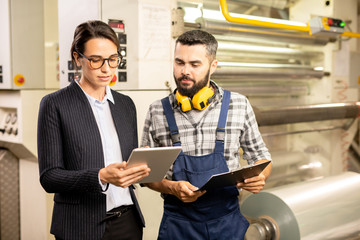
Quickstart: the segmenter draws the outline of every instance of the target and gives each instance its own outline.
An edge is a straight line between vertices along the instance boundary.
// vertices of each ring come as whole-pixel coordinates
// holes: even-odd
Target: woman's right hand
[[[123,162],[119,163],[115,163],[111,164],[104,168],[100,169],[99,175],[100,179],[103,184],[108,183],[125,188],[139,181],[145,177],[149,175],[149,173],[151,170],[146,164],[135,166],[130,168],[126,168],[127,162]]]

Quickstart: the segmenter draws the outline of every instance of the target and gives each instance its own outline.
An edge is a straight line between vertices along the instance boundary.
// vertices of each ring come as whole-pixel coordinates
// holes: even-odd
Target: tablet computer
[[[176,159],[181,151],[182,147],[158,147],[156,148],[137,148],[133,150],[127,162],[127,168],[129,168],[146,163],[151,170],[148,176],[137,182],[140,183],[158,182],[163,179],[170,167]]]
[[[243,182],[245,179],[253,177],[259,175],[271,161],[268,161],[257,164],[245,166],[237,170],[236,170],[229,172],[222,173],[211,176],[210,179],[198,190],[207,190],[216,188],[229,186],[234,185],[235,185],[239,182]]]

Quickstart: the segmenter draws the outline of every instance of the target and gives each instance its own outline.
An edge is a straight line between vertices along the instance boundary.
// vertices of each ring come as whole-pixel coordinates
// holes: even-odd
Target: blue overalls
[[[158,240],[181,240],[196,239],[198,240],[212,239],[242,240],[249,225],[247,220],[241,215],[238,200],[238,189],[234,186],[229,187],[209,190],[194,202],[188,203],[183,202],[173,195],[166,195],[164,202],[164,212],[159,231]],[[182,180],[190,182],[193,186],[202,187],[212,175],[229,171],[224,155],[224,147],[225,127],[230,99],[230,92],[225,90],[223,98],[219,120],[216,132],[216,142],[215,151],[211,154],[200,156],[193,156],[187,155],[181,152],[175,162],[173,169],[173,180],[176,181]],[[173,146],[181,146],[178,129],[168,97],[161,100],[170,130]]]

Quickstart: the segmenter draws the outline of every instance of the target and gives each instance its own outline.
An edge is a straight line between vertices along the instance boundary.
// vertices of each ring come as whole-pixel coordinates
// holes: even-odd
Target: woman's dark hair
[[[218,43],[214,36],[207,32],[200,30],[192,30],[186,32],[179,36],[177,40],[176,39],[176,44],[179,43],[183,45],[190,45],[188,46],[195,45],[203,45],[205,46],[207,51],[207,55],[210,60],[211,61],[215,59],[218,45]]]
[[[116,34],[112,28],[107,24],[101,21],[97,20],[91,20],[93,21],[88,21],[78,25],[74,32],[74,36],[70,52],[74,66],[77,68],[77,66],[72,52],[77,52],[83,54],[85,49],[85,45],[87,41],[96,38],[104,38],[109,40],[113,42],[117,47],[117,51],[120,52],[120,43],[118,38]]]

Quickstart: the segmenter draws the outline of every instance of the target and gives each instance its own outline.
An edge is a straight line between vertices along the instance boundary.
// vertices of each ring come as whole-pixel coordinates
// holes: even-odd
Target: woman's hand
[[[146,164],[138,165],[130,168],[126,168],[127,162],[122,162],[120,163],[115,163],[111,164],[106,167],[101,169],[99,173],[100,177],[100,179],[103,184],[108,183],[125,188],[139,181],[145,177],[149,175],[149,173],[151,170]]]

